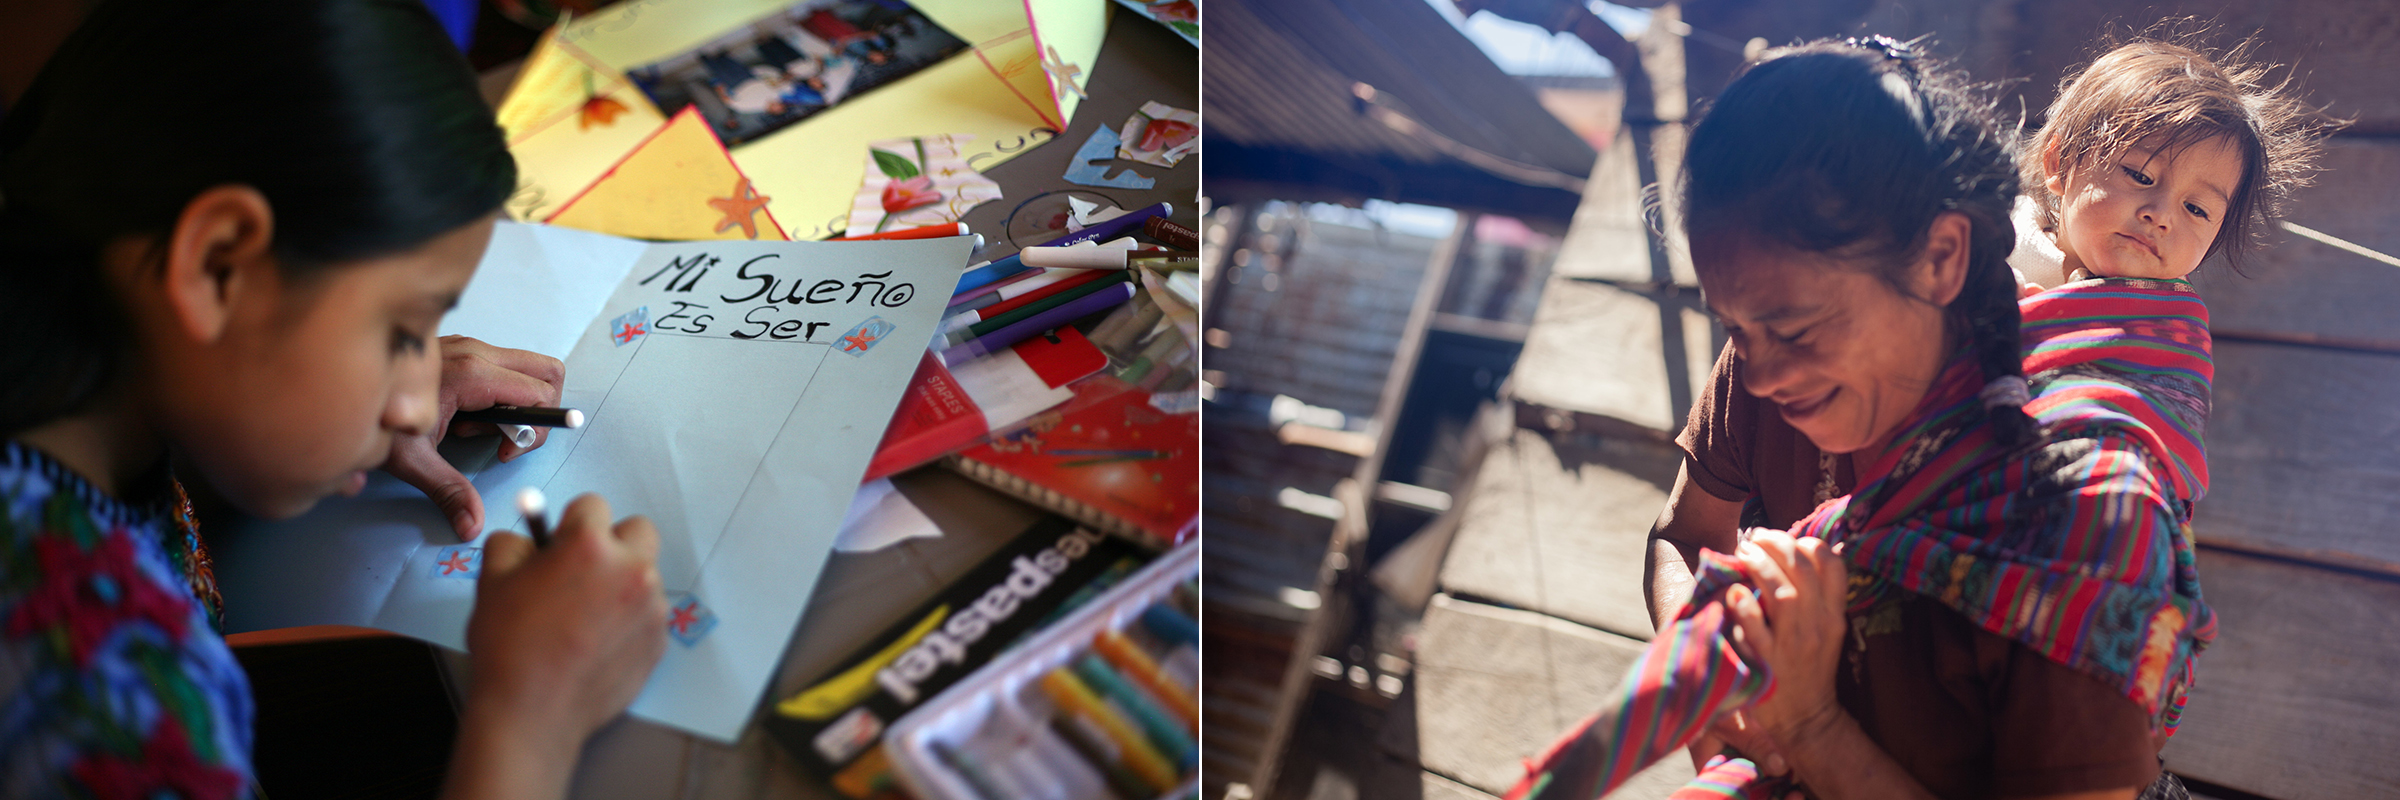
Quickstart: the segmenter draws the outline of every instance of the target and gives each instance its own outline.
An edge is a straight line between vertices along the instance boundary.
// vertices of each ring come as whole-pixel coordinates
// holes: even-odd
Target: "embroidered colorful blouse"
[[[1826,503],[1791,528],[1792,535],[1841,542],[1851,574],[1849,608],[1852,618],[1903,591],[1938,601],[1979,627],[2100,681],[2144,710],[2154,732],[2174,733],[2199,653],[2215,636],[2214,615],[2201,598],[2190,530],[2189,502],[2207,491],[2201,434],[2212,376],[2206,311],[2186,285],[2104,278],[2062,286],[2023,304],[2032,400],[2026,407],[2045,431],[2038,446],[2010,449],[1994,440],[1977,394],[1985,379],[1970,359],[1953,360],[1894,439],[1899,445],[1863,472],[1856,492]],[[1723,591],[1746,578],[1733,560],[1705,552],[1691,600],[1651,641],[1605,706],[1528,764],[1528,774],[1506,798],[1597,798],[1650,763],[1686,745],[1713,717],[1775,691],[1772,675],[1739,657],[1727,639]]]
[[[211,608],[195,597],[195,586],[207,587],[205,561],[187,531],[172,523],[185,509],[166,503],[140,508],[112,498],[39,451],[13,441],[0,446],[0,797],[183,798],[190,799],[242,797],[250,787],[253,703],[244,672],[212,624]]]

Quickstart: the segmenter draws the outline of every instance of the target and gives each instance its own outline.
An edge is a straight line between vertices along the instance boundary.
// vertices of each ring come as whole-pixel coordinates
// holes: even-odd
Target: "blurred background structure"
[[[1849,34],[1934,35],[1931,47],[2038,118],[2067,70],[2088,60],[2102,33],[2130,34],[2168,16],[2203,15],[2221,47],[2255,31],[2261,59],[2294,66],[2295,88],[2347,126],[2331,140],[2317,186],[2298,192],[2287,231],[2240,276],[2214,263],[2194,275],[2213,312],[2218,376],[2208,444],[2215,487],[2196,515],[2204,587],[2222,626],[2167,764],[2203,796],[2230,799],[2400,796],[2400,535],[2400,276],[2400,267],[2328,242],[2325,233],[2382,254],[2400,246],[2400,11],[2382,0],[2236,1],[2199,6],[2137,0],[1691,0],[1685,3],[1510,0],[1211,0],[1204,48],[1207,334],[1204,791],[1210,798],[1488,798],[1508,788],[1528,757],[1593,708],[1652,632],[1639,600],[1642,547],[1681,459],[1671,443],[1725,338],[1704,313],[1674,220],[1648,225],[1643,187],[1672,179],[1686,124],[1747,56],[1768,45]],[[1692,771],[1670,758],[1614,795],[1661,798]]]

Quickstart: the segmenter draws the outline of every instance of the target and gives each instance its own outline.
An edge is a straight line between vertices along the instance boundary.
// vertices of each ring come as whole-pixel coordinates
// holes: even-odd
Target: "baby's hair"
[[[2166,156],[2207,140],[2229,139],[2238,150],[2244,170],[2206,255],[2222,254],[2238,272],[2242,255],[2255,251],[2284,208],[2292,191],[2310,183],[2326,126],[2321,116],[2292,96],[2288,77],[2270,85],[2271,66],[2250,61],[2257,40],[2249,39],[2214,57],[2199,46],[2200,33],[2170,33],[2179,20],[2170,20],[2106,52],[2065,78],[2040,130],[2032,135],[2023,158],[2024,187],[2040,208],[2039,224],[2050,231],[2058,228],[2059,199],[2046,187],[2045,154],[2056,147],[2061,171],[2081,165],[2109,163],[2134,146],[2154,143],[2156,152]]]
[[[0,314],[14,330],[0,345],[0,437],[80,410],[119,378],[133,346],[122,311],[101,266],[102,251],[114,241],[167,235],[191,200],[213,187],[234,184],[256,188],[271,208],[273,251],[283,272],[298,277],[361,259],[406,251],[493,213],[515,186],[515,164],[467,63],[420,0],[111,0],[99,4],[59,49],[0,127]]]
[[[1900,277],[1927,245],[1929,230],[1939,213],[1958,211],[1971,221],[1968,270],[1962,291],[1945,309],[1946,324],[1969,344],[1989,383],[1982,395],[1999,440],[2012,445],[2030,441],[2039,429],[2022,410],[2026,395],[2020,352],[2016,283],[2005,261],[2016,241],[2009,213],[2019,186],[2011,132],[2003,132],[1990,97],[1913,44],[1877,37],[1869,40],[1823,40],[1768,51],[1741,72],[1695,126],[1684,158],[1683,215],[1690,237],[1733,235],[1864,266],[1904,296],[1912,296]]]

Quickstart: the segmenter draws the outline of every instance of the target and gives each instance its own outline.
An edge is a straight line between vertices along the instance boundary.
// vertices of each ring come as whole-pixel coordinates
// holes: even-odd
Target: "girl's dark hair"
[[[2058,199],[2045,186],[2044,153],[2056,147],[2062,168],[2114,161],[2130,147],[2147,142],[2161,154],[2173,154],[2190,145],[2222,138],[2233,142],[2244,168],[2207,255],[2223,254],[2238,272],[2243,255],[2257,249],[2267,228],[2280,216],[2291,191],[2310,182],[2324,127],[2318,115],[2291,95],[2285,83],[2268,83],[2270,67],[2248,62],[2256,40],[2245,41],[2215,58],[2197,48],[2145,36],[2112,48],[2085,67],[2069,72],[2046,115],[2047,122],[2028,144],[2023,165],[2026,188],[2040,206],[2040,223],[2046,230],[2058,228]],[[2152,32],[2197,41],[2201,33],[2171,34],[2173,20]]]
[[[2030,442],[2038,428],[2022,410],[2026,395],[2019,344],[2018,286],[2005,260],[2016,241],[2009,213],[2019,185],[2012,136],[1998,125],[1992,101],[1912,44],[1880,37],[1870,40],[1825,40],[1769,51],[1744,69],[1711,105],[1692,132],[1685,155],[1681,199],[1689,238],[1731,235],[1862,265],[1905,296],[1910,292],[1900,278],[1925,246],[1936,215],[1955,210],[1971,220],[1969,263],[1963,291],[1945,308],[1948,327],[1971,347],[1988,381],[1983,402],[2002,443]]]
[[[16,331],[0,343],[0,435],[10,435],[78,410],[115,379],[130,346],[122,313],[99,264],[103,247],[116,240],[166,235],[193,197],[212,187],[240,183],[264,195],[274,213],[273,248],[286,274],[302,275],[350,261],[405,251],[493,213],[516,183],[514,162],[469,67],[420,0],[112,0],[100,4],[50,59],[23,98],[0,123],[0,312]]]

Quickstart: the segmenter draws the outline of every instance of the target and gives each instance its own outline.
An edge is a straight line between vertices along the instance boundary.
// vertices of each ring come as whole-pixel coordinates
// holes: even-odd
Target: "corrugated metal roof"
[[[1439,138],[1527,168],[1575,180],[1587,177],[1596,155],[1591,147],[1545,110],[1528,87],[1503,72],[1424,0],[1226,0],[1209,4],[1203,76],[1206,176],[1212,196],[1229,187],[1294,200],[1378,198],[1564,220],[1571,215],[1578,196],[1567,189],[1511,180],[1444,151]],[[1366,113],[1355,86],[1371,85],[1380,105],[1419,123],[1433,135],[1403,133]]]

